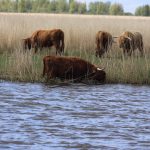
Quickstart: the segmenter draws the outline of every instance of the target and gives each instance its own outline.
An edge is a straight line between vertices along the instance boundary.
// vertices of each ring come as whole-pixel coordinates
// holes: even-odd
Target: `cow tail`
[[[96,51],[99,51],[100,47],[100,42],[99,37],[96,37],[96,44],[97,48],[96,46]]]
[[[105,49],[105,45],[103,44],[104,42],[104,35],[101,35],[100,39],[101,37],[101,40],[99,40],[100,51],[104,51],[102,50]],[[103,34],[103,33],[102,32],[102,34]]]
[[[141,48],[144,49],[143,40],[142,38],[141,43]]]
[[[141,56],[143,56],[145,52],[144,47],[143,40],[142,38],[140,48]]]
[[[30,50],[32,47],[32,42],[30,37],[28,40],[28,49]]]
[[[64,53],[64,45],[65,47],[64,42],[64,33],[62,33],[61,42],[61,52]]]

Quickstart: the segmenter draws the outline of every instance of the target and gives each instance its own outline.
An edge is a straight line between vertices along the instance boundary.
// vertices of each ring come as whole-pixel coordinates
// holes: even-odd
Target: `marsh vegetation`
[[[42,60],[44,56],[49,55],[55,55],[55,48],[47,49],[43,49],[42,53],[39,51],[35,55],[33,50],[25,52],[22,46],[22,39],[30,36],[35,30],[42,29],[49,29],[60,28],[64,31],[65,35],[65,56],[78,56],[87,60],[101,67],[105,67],[106,72],[107,76],[107,83],[127,83],[146,84],[150,84],[150,46],[149,41],[150,37],[149,30],[150,18],[141,17],[105,16],[80,15],[76,15],[34,14],[13,14],[1,13],[0,16],[0,78],[2,79],[23,81],[36,82],[42,82],[46,81],[41,76],[43,67]],[[106,54],[101,58],[95,57],[95,34],[100,30],[104,30],[110,32],[114,36],[120,35],[124,31],[137,31],[141,32],[143,36],[145,56],[141,58],[137,50],[131,57],[124,57],[121,49],[118,48],[117,44],[114,43],[112,49]]]

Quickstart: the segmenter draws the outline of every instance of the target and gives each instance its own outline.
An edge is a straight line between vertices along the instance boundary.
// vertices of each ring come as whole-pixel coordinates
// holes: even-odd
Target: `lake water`
[[[51,86],[43,84],[21,83],[14,83],[1,81],[0,84],[0,150],[43,150],[63,150],[67,149],[76,150],[95,150],[100,149],[105,150],[130,150],[128,149],[137,150],[150,150],[150,86],[115,85],[91,85],[77,84],[66,86]]]

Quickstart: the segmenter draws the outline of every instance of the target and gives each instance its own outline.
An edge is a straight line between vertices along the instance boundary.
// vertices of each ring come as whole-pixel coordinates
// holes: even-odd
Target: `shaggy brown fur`
[[[139,50],[142,56],[143,54],[143,40],[142,35],[138,32],[132,33],[128,31],[125,32],[124,31],[120,37],[119,35],[118,42],[119,47],[123,49],[123,51],[124,55],[129,54],[127,55],[131,56],[132,52],[137,49],[139,49]]]
[[[33,33],[31,37],[24,40],[25,49],[26,48],[28,47],[29,49],[34,48],[35,48],[35,54],[38,50],[38,49],[42,50],[42,48],[51,48],[49,47],[54,46],[56,49],[56,56],[58,52],[61,56],[61,53],[64,53],[64,32],[60,29],[54,29],[52,30],[38,30]],[[25,41],[28,39],[28,42]]]
[[[25,38],[27,39],[23,39],[23,46],[25,50],[28,49],[30,50],[32,46],[31,43],[31,38]]]
[[[43,58],[43,62],[44,66],[43,71],[43,76],[44,78],[45,74],[47,75],[48,79],[55,78],[57,77],[61,79],[79,79],[81,80],[85,78],[96,80],[100,82],[104,82],[106,77],[106,73],[101,69],[100,69],[94,65],[80,58],[76,57],[69,57],[47,56]]]
[[[100,57],[112,47],[113,39],[112,35],[110,33],[102,31],[99,31],[96,35],[96,56],[99,56]]]

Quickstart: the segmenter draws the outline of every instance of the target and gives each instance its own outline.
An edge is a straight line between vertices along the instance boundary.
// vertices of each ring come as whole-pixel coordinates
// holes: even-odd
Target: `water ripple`
[[[90,85],[78,84],[66,86],[59,86],[52,88],[51,86],[42,84],[20,83],[2,82],[1,80],[0,85],[0,149],[5,149],[9,150],[16,149],[18,150],[23,149],[37,150],[42,149],[56,149],[60,150],[65,149],[88,149],[92,150],[99,149],[113,150],[120,149],[126,150],[127,149],[145,150],[150,149],[150,86],[116,85]]]

